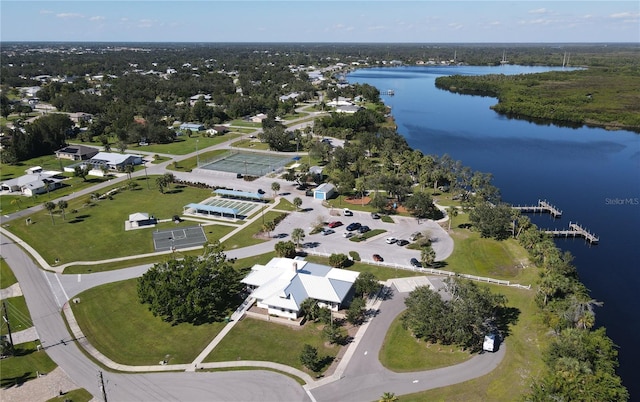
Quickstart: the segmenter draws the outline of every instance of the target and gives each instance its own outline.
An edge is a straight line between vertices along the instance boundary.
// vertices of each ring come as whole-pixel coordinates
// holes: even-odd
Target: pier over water
[[[544,233],[548,233],[555,237],[584,237],[586,241],[592,244],[596,244],[599,242],[599,238],[589,231],[576,223],[571,223],[570,221],[568,230],[545,230]]]
[[[514,206],[511,208],[519,210],[522,212],[537,213],[535,212],[542,213],[547,213],[551,214],[554,218],[558,218],[562,216],[562,211],[546,201],[547,200],[539,200],[537,206]]]

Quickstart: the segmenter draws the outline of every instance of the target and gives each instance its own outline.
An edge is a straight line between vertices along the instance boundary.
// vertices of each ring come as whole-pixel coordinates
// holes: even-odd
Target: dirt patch
[[[363,197],[348,197],[344,198],[343,202],[353,205],[368,205],[371,200],[371,198],[367,196]]]

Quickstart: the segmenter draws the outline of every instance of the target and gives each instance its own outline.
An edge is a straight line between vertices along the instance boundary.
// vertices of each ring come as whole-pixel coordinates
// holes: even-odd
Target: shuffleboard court
[[[206,236],[202,227],[200,226],[192,226],[188,227],[183,227],[165,230],[157,230],[153,232],[153,239],[155,251],[166,251],[174,249],[180,249],[199,246],[203,245],[207,240]]]

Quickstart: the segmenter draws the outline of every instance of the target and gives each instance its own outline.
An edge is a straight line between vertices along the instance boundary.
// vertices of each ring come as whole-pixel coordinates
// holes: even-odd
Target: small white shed
[[[315,199],[326,200],[332,197],[335,192],[335,187],[330,183],[323,183],[314,190],[314,197]]]

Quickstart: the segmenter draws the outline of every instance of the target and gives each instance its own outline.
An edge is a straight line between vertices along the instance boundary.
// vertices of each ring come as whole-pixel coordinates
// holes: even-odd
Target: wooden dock
[[[534,213],[538,212],[539,213],[547,213],[551,214],[554,218],[558,218],[562,216],[562,211],[557,208],[545,200],[539,200],[537,206],[512,206],[513,209],[517,209],[523,212]]]
[[[386,90],[380,91],[380,95],[385,95],[392,96],[396,93],[395,92],[393,89],[388,89],[390,90]]]
[[[576,223],[571,223],[570,221],[568,230],[545,230],[544,233],[548,233],[555,237],[584,237],[586,241],[592,244],[596,244],[599,242],[599,238],[589,231]]]

